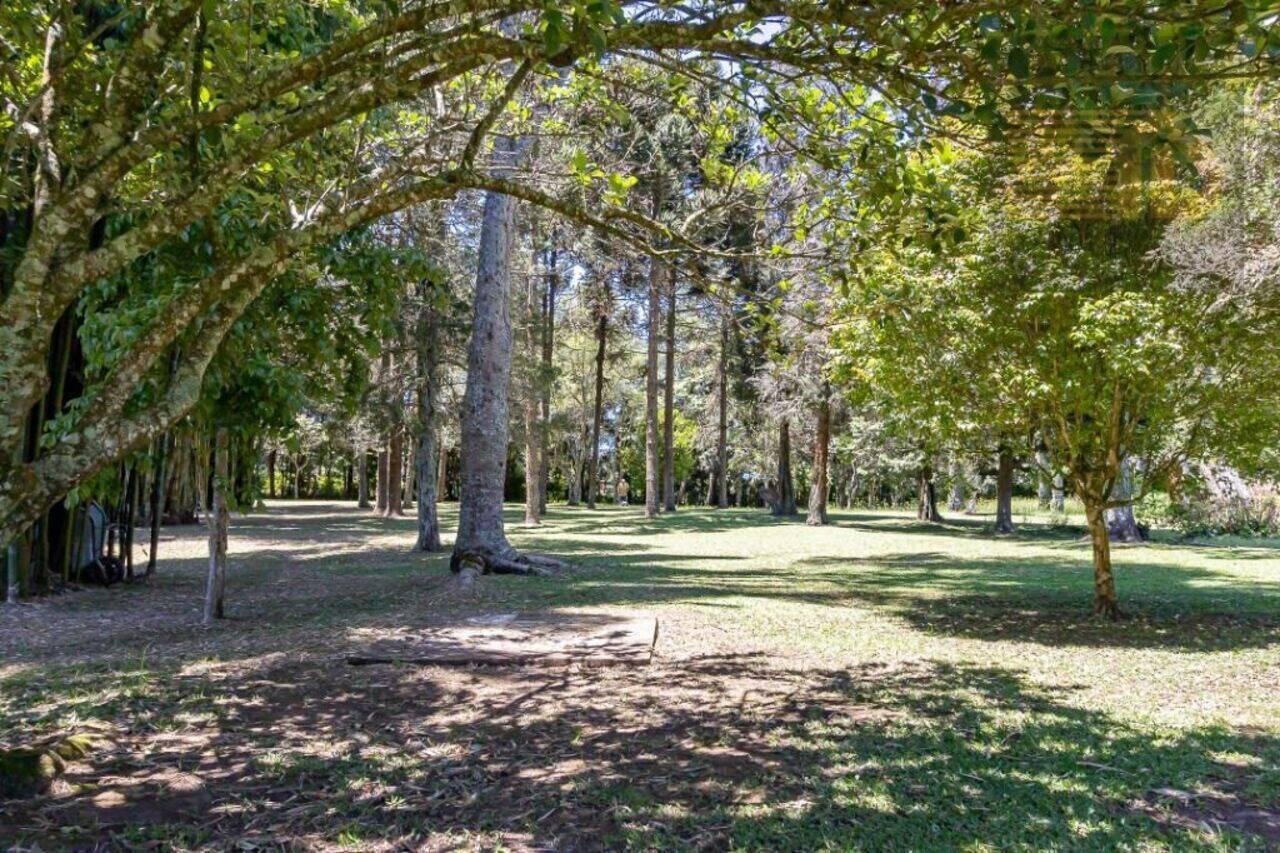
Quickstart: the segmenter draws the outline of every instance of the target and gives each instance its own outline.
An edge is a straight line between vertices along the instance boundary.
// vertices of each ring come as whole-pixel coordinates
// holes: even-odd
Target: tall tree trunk
[[[273,499],[276,497],[276,469],[277,451],[273,449],[268,453],[267,462],[267,497]]]
[[[790,428],[789,419],[783,418],[780,425],[779,434],[777,502],[772,510],[773,515],[787,516],[797,514],[794,486],[791,470]]]
[[[650,263],[648,287],[646,389],[646,453],[645,518],[654,518],[659,514],[660,482],[659,440],[658,433],[658,387],[657,382],[659,331],[661,327],[661,297],[667,277],[667,266],[654,258]]]
[[[596,326],[596,342],[594,398],[589,456],[587,491],[587,507],[594,509],[599,495],[599,454],[603,399],[604,375],[608,326],[608,307],[601,306]]]
[[[540,419],[541,387],[539,352],[545,344],[546,332],[542,317],[545,298],[539,294],[538,282],[531,269],[524,291],[524,320],[523,325],[524,361],[523,416],[525,439],[525,501],[523,522],[525,526],[536,526],[540,524],[542,500],[542,424]],[[535,263],[538,254],[535,246]]]
[[[303,458],[301,454],[292,455],[293,471],[292,496],[294,500],[299,500],[301,495],[302,467],[302,462]]]
[[[943,520],[937,506],[936,488],[934,482],[932,466],[927,463],[920,468],[918,476],[918,497],[917,516],[918,520],[936,523]]]
[[[422,308],[419,313],[416,332],[418,385],[417,394],[417,431],[418,439],[415,463],[416,468],[418,537],[414,548],[419,551],[434,552],[442,550],[437,504],[437,476],[440,465],[438,440],[439,348],[439,331],[430,283],[425,281],[419,284]]]
[[[1048,452],[1043,449],[1037,449],[1036,453],[1037,473],[1037,504],[1039,509],[1044,510],[1050,509],[1052,501],[1052,482],[1047,470],[1050,464]]]
[[[387,479],[388,483],[386,517],[400,517],[404,515],[403,504],[403,439],[404,435],[403,426],[397,421],[391,428],[388,450],[388,466]]]
[[[727,436],[728,414],[728,353],[730,342],[730,332],[728,318],[724,317],[721,324],[721,342],[717,370],[718,418],[717,435],[717,466],[718,488],[717,507],[726,509],[729,505],[728,492],[728,453]]]
[[[674,461],[674,391],[676,340],[676,304],[677,288],[674,275],[667,275],[666,346],[664,381],[662,482],[664,511],[674,512],[676,508]]]
[[[1086,516],[1090,533],[1094,574],[1094,613],[1115,620],[1120,614],[1115,587],[1111,560],[1108,528],[1101,500],[1088,500],[1086,504]]]
[[[1105,516],[1110,540],[1129,543],[1143,542],[1147,539],[1136,522],[1132,502],[1106,509]],[[1133,472],[1134,463],[1132,457],[1127,457],[1121,462],[1119,473],[1111,494],[1111,499],[1119,501],[1131,501],[1134,495]]]
[[[830,410],[829,393],[824,386],[823,394],[818,406],[813,459],[813,475],[811,484],[806,523],[812,526],[819,526],[828,524],[829,451],[831,419]]]
[[[449,495],[448,484],[448,448],[441,442],[439,450],[439,463],[437,483],[437,500],[442,501],[447,500]]]
[[[229,445],[227,429],[219,427],[215,434],[213,490],[208,520],[209,542],[209,563],[202,623],[209,625],[215,619],[224,619],[224,607],[229,517],[226,491],[229,486]]]
[[[463,560],[484,562],[516,558],[516,553],[505,537],[503,507],[508,438],[508,391],[512,360],[512,332],[510,312],[512,242],[515,225],[516,199],[492,191],[485,198],[473,309],[472,334],[468,350],[467,377],[461,416],[460,511],[457,536],[451,559],[451,569],[461,571]]]
[[[1014,457],[1008,449],[1002,446],[999,451],[997,471],[997,499],[995,533],[1000,534],[1010,534],[1014,532],[1014,527],[1012,519],[1012,496],[1014,472]]]
[[[357,490],[358,509],[370,509],[369,494],[369,478],[368,474],[369,460],[369,452],[367,448],[362,447],[357,450]]]
[[[384,437],[384,442],[378,451],[376,460],[375,511],[380,515],[386,515],[389,504],[389,474],[390,470],[389,455]]]
[[[539,515],[545,515],[547,509],[549,478],[549,443],[551,414],[551,401],[554,371],[555,304],[559,280],[558,263],[558,251],[553,247],[551,251],[543,313],[544,320],[542,348],[540,445],[539,490]]]
[[[1051,508],[1054,513],[1063,513],[1065,510],[1065,483],[1062,474],[1054,475],[1051,496]]]
[[[964,467],[958,462],[952,461],[951,468],[950,489],[948,507],[953,513],[963,510],[965,506],[964,483]]]
[[[148,560],[144,577],[149,578],[154,577],[158,556],[158,546],[160,529],[165,509],[166,481],[166,467],[172,441],[170,432],[166,431],[156,438],[156,456],[153,468],[149,506],[150,535]]]

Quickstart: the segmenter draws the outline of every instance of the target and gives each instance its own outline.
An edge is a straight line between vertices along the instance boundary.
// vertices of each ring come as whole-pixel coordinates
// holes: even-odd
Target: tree
[[[229,0],[212,16],[195,0],[126,5],[105,27],[93,25],[90,7],[32,0],[0,10],[0,27],[17,71],[4,77],[6,151],[22,151],[4,163],[2,208],[23,212],[21,228],[6,229],[0,327],[0,540],[10,540],[77,485],[172,426],[198,402],[206,368],[239,317],[301,253],[402,208],[476,189],[511,194],[647,243],[655,233],[670,245],[679,236],[620,204],[596,213],[476,168],[477,154],[506,100],[512,65],[548,62],[559,67],[631,50],[653,56],[690,50],[735,57],[760,78],[794,78],[798,72],[873,85],[910,107],[902,120],[922,125],[943,112],[1007,131],[1030,104],[1037,126],[1056,96],[1073,110],[1097,108],[1116,78],[1151,78],[1143,103],[1159,118],[1176,81],[1215,72],[1243,40],[1265,38],[1269,12],[1248,6],[1229,18],[1196,8],[1196,26],[1168,29],[1141,4],[1121,3],[1111,16],[1023,5],[975,16],[970,8],[840,8],[767,2],[650,15],[625,13],[613,3],[577,5],[570,16],[537,2],[412,2],[371,7],[341,1],[303,9],[282,0]],[[157,279],[132,321],[127,343],[108,352],[101,375],[51,421],[33,454],[26,442],[28,415],[46,396],[55,326],[98,282],[135,272],[159,253],[215,231],[209,224],[247,208],[246,228],[217,260],[189,277]],[[1266,69],[1271,53],[1264,51],[1233,66],[1233,75]],[[86,237],[107,219],[111,225],[100,244]],[[384,135],[395,144],[395,157],[369,139]],[[192,152],[200,152],[199,182],[190,181]],[[1078,81],[1079,57],[1098,72]],[[180,355],[174,370],[167,370],[174,343]],[[937,33],[947,32],[947,50],[937,48]],[[246,55],[244,21],[255,49]],[[1112,31],[1099,43],[1100,20]],[[531,26],[508,26],[525,14]],[[392,104],[413,115],[402,122]]]
[[[953,423],[1018,424],[1042,438],[1053,473],[1064,473],[1084,505],[1093,549],[1095,613],[1115,618],[1119,613],[1105,514],[1108,509],[1130,502],[1114,492],[1127,458],[1140,460],[1148,483],[1186,458],[1207,452],[1227,453],[1257,446],[1278,413],[1280,386],[1267,364],[1275,358],[1280,314],[1242,310],[1178,288],[1171,270],[1150,260],[1168,223],[1203,204],[1193,189],[1175,177],[1132,184],[1117,175],[1116,163],[1104,157],[1086,160],[1069,151],[1040,148],[1035,158],[956,158],[949,154],[928,164],[935,178],[955,192],[953,250],[937,253],[924,242],[883,256],[880,271],[865,278],[856,296],[860,320],[842,342],[865,366],[859,378],[880,385],[887,399],[939,401]],[[928,340],[936,369],[921,372],[910,345]],[[1001,452],[1000,474],[1011,477],[1012,452]],[[907,313],[884,309],[909,305]]]

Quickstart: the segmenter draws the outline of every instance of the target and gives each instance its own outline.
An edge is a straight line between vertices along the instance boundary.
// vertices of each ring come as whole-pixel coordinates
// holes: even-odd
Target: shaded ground
[[[930,527],[891,513],[839,513],[824,531],[746,511],[689,511],[648,523],[636,511],[554,509],[544,529],[514,533],[519,543],[574,559],[578,568],[558,578],[485,578],[474,595],[450,584],[442,557],[411,554],[412,522],[380,520],[339,504],[281,503],[234,523],[229,594],[231,619],[206,632],[198,623],[204,545],[200,529],[173,530],[154,586],[86,591],[0,613],[0,741],[16,741],[98,720],[114,727],[113,744],[76,765],[47,798],[0,804],[0,845],[38,843],[42,849],[279,847],[371,849],[841,848],[1050,847],[1275,847],[1280,841],[1280,552],[1259,541],[1201,547],[1165,543],[1117,551],[1120,593],[1132,617],[1116,626],[1089,619],[1088,550],[1076,531],[1028,525],[1013,539],[990,540],[983,518]],[[653,612],[662,622],[655,665],[648,667],[553,670],[346,666],[342,657],[356,643],[469,613],[509,611]]]

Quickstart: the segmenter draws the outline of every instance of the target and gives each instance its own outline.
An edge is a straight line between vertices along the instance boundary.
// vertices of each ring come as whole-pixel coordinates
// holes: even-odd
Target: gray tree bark
[[[511,266],[516,207],[515,199],[491,191],[486,197],[482,221],[477,276],[473,304],[472,334],[468,349],[467,380],[461,419],[461,502],[458,530],[449,568],[469,579],[473,573],[504,573],[527,574],[562,565],[559,561],[519,554],[505,538],[503,501],[508,440],[508,389],[511,377],[513,338],[510,312]]]
[[[674,275],[667,275],[666,340],[665,367],[664,375],[662,484],[663,490],[663,506],[665,511],[674,512],[676,508],[675,477],[674,470],[674,390],[676,339],[676,302],[677,288]]]
[[[438,418],[439,370],[439,331],[431,284],[424,282],[419,286],[422,302],[416,330],[418,383],[417,396],[417,448],[415,460],[416,474],[418,536],[414,548],[419,551],[436,552],[442,550],[437,504],[438,499],[437,480],[439,465]]]
[[[667,275],[667,266],[654,258],[650,263],[648,286],[646,383],[646,454],[645,515],[648,519],[659,515],[660,502],[660,473],[658,423],[658,392],[657,381],[659,330],[661,325],[661,296],[664,289]]]
[[[1110,508],[1105,511],[1105,521],[1109,540],[1130,543],[1146,541],[1146,537],[1136,522],[1132,503],[1128,502],[1120,506]],[[1127,457],[1121,462],[1119,473],[1110,497],[1111,501],[1131,501],[1134,495],[1133,473],[1134,465],[1132,457]]]

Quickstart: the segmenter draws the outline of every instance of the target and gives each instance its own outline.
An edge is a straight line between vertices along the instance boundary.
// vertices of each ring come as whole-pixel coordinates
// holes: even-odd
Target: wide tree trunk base
[[[1111,621],[1118,621],[1123,618],[1123,614],[1116,601],[1108,601],[1095,599],[1093,611],[1095,616],[1103,617]]]

